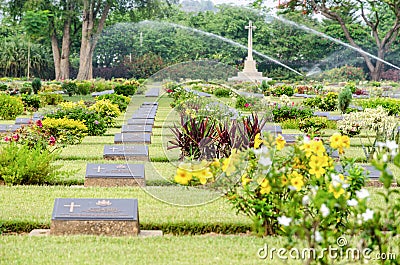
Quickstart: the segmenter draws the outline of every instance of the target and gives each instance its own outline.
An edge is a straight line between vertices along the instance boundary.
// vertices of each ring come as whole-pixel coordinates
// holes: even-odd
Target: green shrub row
[[[372,99],[358,100],[357,104],[363,107],[364,109],[369,108],[377,108],[378,106],[382,106],[388,113],[391,116],[400,114],[400,100],[398,99],[384,98],[376,98]]]

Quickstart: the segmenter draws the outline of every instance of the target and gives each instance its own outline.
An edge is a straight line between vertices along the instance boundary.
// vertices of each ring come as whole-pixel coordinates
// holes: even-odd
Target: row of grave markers
[[[126,186],[145,186],[145,165],[128,163],[126,161],[149,161],[149,153],[147,144],[151,143],[152,128],[158,106],[158,102],[144,102],[128,121],[128,125],[123,125],[120,133],[115,134],[114,141],[114,145],[104,145],[103,158],[107,160],[124,160],[119,164],[102,164],[88,163],[86,167],[85,186],[115,187]],[[141,233],[139,224],[138,203],[138,199],[108,199],[90,198],[83,199],[79,198],[56,198],[53,211],[50,232],[53,235],[65,235],[86,234],[120,236],[135,236]],[[152,235],[162,235],[161,231],[155,231]]]

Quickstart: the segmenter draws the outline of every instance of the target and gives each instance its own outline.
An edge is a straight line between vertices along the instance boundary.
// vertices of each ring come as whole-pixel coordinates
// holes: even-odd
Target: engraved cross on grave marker
[[[113,151],[111,152],[116,152],[114,151],[119,149],[117,147],[108,148]]]
[[[100,165],[96,168],[93,168],[96,170],[97,168],[97,173],[100,173],[102,169],[104,169],[106,168],[102,168]]]
[[[64,205],[64,207],[70,207],[69,211],[71,214],[74,210],[74,207],[80,207],[80,205],[75,205],[75,203],[73,202],[71,202],[70,205]]]

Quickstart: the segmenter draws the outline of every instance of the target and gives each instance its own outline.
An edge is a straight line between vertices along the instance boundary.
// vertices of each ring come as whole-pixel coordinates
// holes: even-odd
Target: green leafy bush
[[[299,120],[297,119],[286,119],[288,120],[283,120],[281,123],[282,129],[299,129]]]
[[[48,92],[43,92],[39,94],[39,96],[43,105],[44,106],[48,105],[52,105],[54,106],[59,104],[63,102],[64,100],[62,96],[62,95],[54,93]]]
[[[276,105],[272,110],[272,111],[274,122],[279,122],[290,119],[305,119],[309,118],[313,116],[313,110],[309,108],[307,108],[296,106],[282,106]]]
[[[336,110],[338,103],[338,94],[333,92],[329,92],[326,96],[323,97],[322,102],[319,107],[321,110],[326,111],[332,111]]]
[[[294,90],[293,86],[289,85],[278,85],[280,86],[273,87],[271,92],[273,96],[281,97],[279,96],[284,95],[290,96],[289,97],[294,95]]]
[[[84,104],[83,102],[74,103],[72,102],[66,102],[61,104],[54,110],[52,112],[46,113],[45,117],[54,118],[63,118],[65,117],[71,119],[82,121],[86,126],[88,130],[88,135],[93,136],[97,136],[102,135],[106,132],[107,128],[105,120],[100,114],[93,110],[89,110]]]
[[[37,95],[30,95],[22,94],[21,97],[22,101],[24,105],[27,110],[35,111],[39,109],[41,106],[41,100],[39,96]]]
[[[38,94],[38,93],[40,90],[42,85],[41,82],[40,78],[35,78],[32,82],[31,84],[34,94]]]
[[[256,99],[254,98],[239,96],[238,96],[236,100],[235,107],[236,109],[245,110],[250,110],[254,107],[256,103]]]
[[[303,132],[308,133],[306,134],[313,135],[320,134],[320,130],[327,128],[328,126],[327,122],[328,122],[327,118],[323,117],[312,117],[307,119],[301,120],[299,122],[299,129]]]
[[[114,104],[118,106],[120,111],[122,112],[126,111],[128,105],[129,105],[131,99],[132,98],[121,95],[115,94],[105,94],[107,95],[103,95],[96,97],[96,101],[98,100],[102,100],[107,99],[111,101]]]
[[[103,99],[101,100],[97,100],[95,104],[90,107],[89,110],[92,110],[97,112],[100,116],[104,118],[106,125],[110,127],[111,126],[115,123],[115,118],[122,114],[121,113],[119,109],[118,105],[113,104],[109,99]]]
[[[333,92],[329,92],[328,94],[323,97],[319,96],[317,96],[313,98],[308,98],[302,102],[303,105],[312,108],[317,108],[324,111],[332,111],[336,110],[338,104],[337,102],[338,96],[337,94]]]
[[[120,85],[116,85],[114,88],[115,93],[118,94],[126,96],[130,96],[135,94],[137,90],[140,86],[140,84],[138,81],[134,80],[129,80]]]
[[[71,96],[77,93],[77,86],[75,82],[64,82],[61,86],[62,89],[70,96]]]
[[[11,185],[40,184],[49,184],[54,180],[57,167],[51,164],[55,158],[55,154],[46,149],[42,149],[39,145],[32,148],[26,145],[22,145],[12,142],[2,147],[0,154],[0,178],[3,179],[6,184]]]
[[[400,113],[400,101],[399,99],[381,98],[375,98],[373,99],[369,99],[357,101],[357,104],[363,107],[364,109],[369,108],[377,108],[378,106],[382,106],[388,113],[390,116],[399,115]]]
[[[229,97],[230,95],[230,90],[228,89],[222,88],[218,88],[214,91],[214,95],[218,97]]]
[[[347,65],[339,68],[334,68],[330,70],[326,71],[325,71],[316,78],[323,80],[336,81],[355,81],[364,80],[365,78],[365,72],[364,74],[362,67],[358,67],[348,66]]]
[[[82,121],[70,119],[64,117],[60,119],[51,118],[47,118],[43,120],[43,128],[50,132],[50,134],[57,138],[57,142],[63,144],[67,144],[72,145],[81,143],[88,130],[86,126]]]
[[[345,89],[346,88],[351,90],[351,94],[352,93],[354,94],[357,90],[356,84],[353,82],[349,82],[345,85]]]
[[[346,113],[346,111],[350,104],[352,99],[352,93],[350,89],[348,88],[344,88],[338,96],[338,106],[339,110],[343,113]]]
[[[13,119],[15,119],[18,115],[22,114],[24,110],[24,106],[22,102],[21,98],[8,95],[4,94],[0,94],[0,118],[8,120]]]
[[[26,82],[22,84],[23,85],[19,87],[19,90],[20,94],[25,94],[30,95],[32,92],[32,88],[30,83]]]
[[[0,83],[0,91],[6,91],[8,88],[7,84],[3,83]]]
[[[90,93],[91,86],[92,84],[88,82],[84,81],[86,82],[83,82],[77,83],[76,94],[81,95],[86,95]]]

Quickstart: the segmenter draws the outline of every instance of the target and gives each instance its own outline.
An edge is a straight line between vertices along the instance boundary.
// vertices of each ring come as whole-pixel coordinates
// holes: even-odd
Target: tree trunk
[[[60,51],[58,45],[58,41],[55,32],[53,32],[51,37],[51,41],[53,56],[55,71],[55,78],[56,80],[60,80],[61,71],[60,66]]]
[[[80,63],[79,70],[77,78],[79,80],[88,80],[93,78],[93,67],[92,65],[93,53],[99,37],[104,27],[105,21],[108,15],[111,5],[107,2],[103,8],[95,5],[94,1],[88,0],[84,0],[83,16],[82,29],[82,36],[80,52]],[[96,14],[95,10],[102,10],[101,17],[97,23],[97,30],[94,29]],[[100,5],[100,2],[97,3]]]
[[[71,19],[69,18],[68,17],[64,23],[64,27],[62,45],[62,49],[60,61],[60,74],[59,79],[64,80],[66,80],[70,78],[69,66],[70,66],[69,60],[70,50],[70,31]]]

